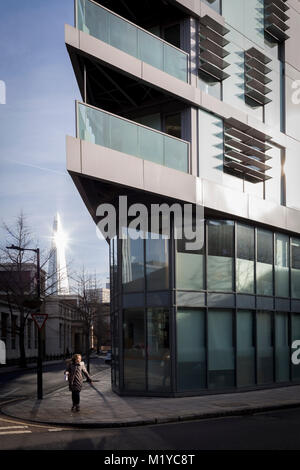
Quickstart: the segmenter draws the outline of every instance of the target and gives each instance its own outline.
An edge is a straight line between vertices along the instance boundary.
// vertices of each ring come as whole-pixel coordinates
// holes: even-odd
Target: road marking
[[[1,393],[0,398],[3,398],[14,393],[15,392],[19,390],[19,388],[15,388],[17,389],[14,389],[4,394],[2,394]]]
[[[4,430],[13,429],[21,429],[28,428],[28,426],[23,426],[19,425],[21,426],[0,426],[0,431]]]
[[[32,431],[28,430],[21,430],[23,431],[19,430],[21,431],[9,431],[1,432],[0,430],[0,435],[8,435],[17,434],[32,433]]]
[[[57,432],[62,431],[65,429],[59,428],[49,428],[48,431],[51,432]]]

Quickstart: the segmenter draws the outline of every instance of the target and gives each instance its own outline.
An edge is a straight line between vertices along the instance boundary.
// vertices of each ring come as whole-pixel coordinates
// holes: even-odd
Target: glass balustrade
[[[76,0],[76,27],[82,31],[147,63],[183,81],[187,82],[188,78],[188,54],[154,35],[138,27],[130,22],[99,5],[89,0]]]
[[[81,139],[131,155],[169,167],[184,172],[188,173],[189,149],[189,143],[187,142],[125,119],[82,103],[77,103],[77,119],[78,123],[77,136]]]

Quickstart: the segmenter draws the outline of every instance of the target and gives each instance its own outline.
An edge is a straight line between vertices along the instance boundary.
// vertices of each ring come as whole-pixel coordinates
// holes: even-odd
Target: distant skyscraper
[[[61,220],[59,214],[57,213],[54,219],[52,235],[51,250],[51,254],[49,259],[48,270],[48,290],[50,294],[64,295],[69,294],[69,285],[65,253],[66,237],[62,229]]]

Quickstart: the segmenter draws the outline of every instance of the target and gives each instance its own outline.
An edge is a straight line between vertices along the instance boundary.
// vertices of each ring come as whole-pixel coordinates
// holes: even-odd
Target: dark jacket
[[[86,377],[88,382],[91,382],[92,380],[85,367],[84,362],[76,363],[75,363],[71,361],[67,366],[66,370],[69,374],[68,373],[69,388],[72,392],[76,392],[74,391],[80,392],[82,388],[83,378],[83,373]]]

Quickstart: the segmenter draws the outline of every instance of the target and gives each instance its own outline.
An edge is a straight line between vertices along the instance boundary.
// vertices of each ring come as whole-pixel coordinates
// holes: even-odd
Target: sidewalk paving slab
[[[300,385],[295,385],[278,388],[223,394],[170,398],[152,397],[126,397],[115,394],[111,389],[111,379],[110,368],[93,375],[95,381],[91,385],[85,382],[81,395],[81,412],[71,412],[71,394],[68,389],[67,383],[60,389],[45,396],[43,400],[28,399],[2,406],[1,412],[11,417],[18,418],[34,422],[45,423],[53,425],[79,427],[85,428],[133,426],[151,424],[159,424],[199,419],[204,419],[247,414],[300,406]]]

